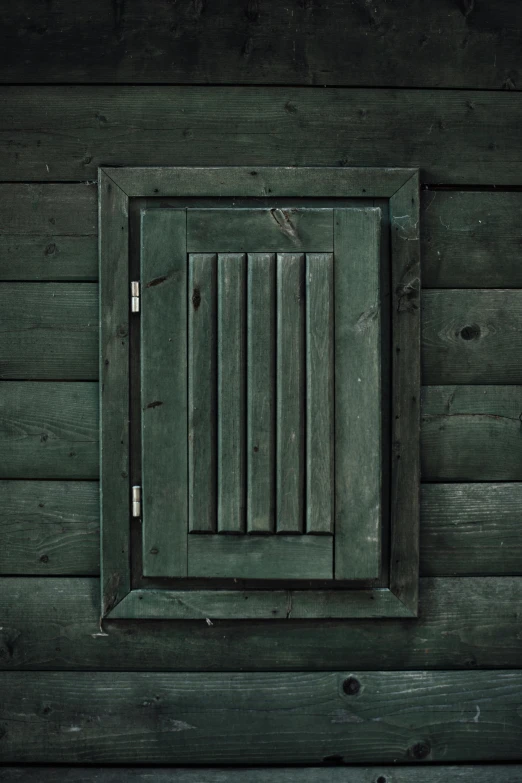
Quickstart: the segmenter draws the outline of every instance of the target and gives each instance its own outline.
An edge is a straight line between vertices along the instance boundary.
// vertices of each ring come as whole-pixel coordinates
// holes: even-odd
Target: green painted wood
[[[392,263],[391,276],[391,317],[392,321],[391,350],[392,387],[391,402],[391,432],[390,509],[391,513],[390,548],[390,587],[398,598],[415,612],[418,604],[419,541],[420,428],[421,338],[420,296],[421,282],[419,234],[420,210],[420,190],[419,173],[417,172],[390,198],[389,207]],[[383,399],[388,399],[385,389]]]
[[[0,281],[39,280],[96,281],[98,274],[96,234],[97,230],[96,187],[92,184],[68,185],[44,184],[0,184]]]
[[[2,739],[3,761],[44,763],[59,758],[62,763],[192,763],[195,757],[202,764],[266,763],[268,755],[272,763],[316,764],[333,759],[356,763],[520,761],[520,701],[522,694],[522,671],[416,672],[362,672],[346,670],[328,673],[188,673],[40,672],[30,673],[2,672],[0,678],[3,697],[0,713],[5,733]],[[359,686],[355,695],[344,690],[349,679]]]
[[[306,261],[306,417],[306,529],[308,533],[332,533],[334,520],[334,369],[333,345],[334,331],[334,313],[333,254],[307,254]]]
[[[218,531],[239,533],[244,532],[246,507],[245,486],[245,423],[246,401],[245,374],[246,342],[246,259],[244,254],[218,254],[218,336],[217,340],[218,360]]]
[[[217,620],[287,620],[389,618],[412,618],[412,613],[388,588],[373,590],[350,590],[346,591],[314,590],[217,590],[172,591],[143,589],[131,591],[110,615],[111,619],[151,619],[172,620],[205,619],[207,625]],[[301,557],[306,553],[299,541],[306,541],[305,547],[314,546],[324,568],[324,573],[331,570],[332,549],[331,544],[325,556],[325,537],[311,545],[307,542],[313,537],[294,537],[289,544],[298,555],[299,566],[307,568],[312,559]],[[265,538],[264,550],[280,556],[282,547],[276,546],[273,540]],[[285,574],[286,565],[281,562],[278,570],[272,569],[271,573]],[[257,567],[252,560],[254,570],[264,574],[265,570]],[[320,563],[313,566],[319,574]],[[296,566],[291,566],[292,572],[298,573]],[[251,576],[251,568],[244,572]],[[251,544],[246,549],[252,550]]]
[[[0,354],[0,379],[26,379],[95,380],[98,376],[98,293],[96,285],[87,283],[11,283],[5,282],[0,284],[0,309],[3,315],[0,330],[2,336]]]
[[[379,577],[381,566],[381,460],[381,348],[380,287],[380,229],[381,212],[378,208],[335,210],[335,495],[335,579],[370,579]]]
[[[522,384],[522,372],[519,357],[522,346],[522,292],[517,290],[432,290],[423,293],[422,304],[423,309],[422,354],[423,382],[427,384],[481,384]]]
[[[98,575],[99,568],[99,482],[29,481],[0,481],[0,536],[2,543],[0,550],[0,574],[50,575]]]
[[[275,419],[276,397],[275,360],[276,336],[276,262],[274,254],[262,253],[250,253],[247,260],[247,445],[247,531],[272,533],[275,526]]]
[[[518,287],[522,285],[522,279],[518,262],[520,194],[511,192],[425,191],[422,196],[421,243],[424,287],[449,288]],[[93,281],[97,279],[96,214],[96,194],[94,185],[76,184],[0,184],[0,204],[4,233],[0,233],[1,280],[54,280]]]
[[[216,528],[217,496],[217,413],[216,409],[217,393],[216,339],[217,254],[189,254],[188,321],[188,352],[189,362],[188,385],[189,415],[188,429],[189,491],[189,530],[214,532]]]
[[[522,499],[522,483],[486,483],[426,484],[422,486],[420,539],[421,555],[421,575],[428,576],[522,575],[522,546],[519,516]],[[0,571],[5,574],[94,575],[99,574],[99,488],[95,482],[62,482],[2,481],[0,485],[0,496],[3,508],[0,518],[1,535],[6,545],[0,552]]]
[[[256,621],[217,621],[210,627],[204,620],[170,623],[155,620],[140,624],[106,620],[100,633],[99,579],[93,578],[42,578],[10,577],[0,582],[0,614],[3,620],[0,635],[0,668],[12,670],[120,670],[195,671],[244,670],[315,671],[338,670],[347,667],[363,669],[421,669],[518,668],[522,654],[522,638],[515,618],[522,602],[522,579],[514,577],[420,579],[420,610],[419,619],[397,622],[386,619],[320,621],[306,620],[263,623]]]
[[[520,246],[522,239],[520,216],[522,208],[522,193],[512,192],[476,192],[428,191],[422,196],[421,233],[423,256],[423,286],[429,288],[514,288],[522,286],[522,269],[520,263]]]
[[[487,483],[469,484],[427,484],[422,487],[421,502],[422,511],[420,533],[421,561],[421,573],[428,576],[437,574],[463,576],[473,574],[495,575],[522,574],[522,537],[520,533],[520,510],[522,506],[522,483]]]
[[[520,539],[519,511],[522,501],[522,483],[505,483],[453,484],[424,484],[421,493],[421,575],[428,576],[522,575],[522,543]],[[95,575],[99,574],[99,488],[95,482],[73,482],[1,481],[0,494],[3,509],[0,518],[1,536],[6,545],[0,552],[0,570],[2,574]]]
[[[187,376],[187,307],[188,279],[186,241],[186,210],[145,210],[141,216],[141,294],[140,315],[142,492],[142,564],[144,576],[182,577],[187,575],[188,483]]]
[[[236,201],[239,192],[242,197],[258,197],[264,199],[266,206],[272,206],[266,199],[277,197],[292,197],[365,198],[372,197],[390,198],[413,174],[416,169],[384,166],[380,168],[317,165],[308,166],[284,165],[215,165],[215,160],[210,166],[184,166],[142,166],[104,167],[105,171],[131,196],[153,197],[200,196],[212,199],[230,197]],[[223,205],[219,201],[213,201],[216,208]]]
[[[54,14],[34,0],[27,0],[21,8],[7,8],[0,40],[2,81],[8,83],[93,83],[272,84],[330,85],[496,89],[520,89],[522,11],[508,0],[497,0],[494,6],[434,3],[427,6],[419,0],[408,0],[391,9],[386,3],[369,7],[332,0],[317,6],[304,6],[295,0],[276,6],[265,0],[245,8],[229,2],[219,8],[183,2],[174,14],[169,4],[156,4],[153,9],[143,0],[133,0],[117,11],[99,0],[74,14],[68,3],[59,3]]]
[[[305,259],[302,253],[277,253],[277,341],[276,360],[277,364],[276,445],[276,532],[281,533],[302,533],[304,528],[305,471]]]
[[[3,382],[0,408],[2,412],[3,478],[98,478],[98,426],[97,383],[57,383]],[[456,480],[484,480],[485,470],[494,471],[503,482],[516,480],[520,472],[519,449],[519,410],[522,403],[520,387],[476,386],[423,387],[423,407],[422,454],[425,479],[432,481],[442,481],[448,472]]]
[[[337,767],[310,767],[228,768],[224,767],[196,769],[181,768],[97,767],[3,767],[4,783],[50,783],[58,778],[65,783],[154,783],[276,783],[365,783],[457,783],[516,783],[522,775],[522,765],[512,764],[482,765],[393,766]]]
[[[129,369],[129,239],[128,198],[118,185],[101,170],[99,176],[99,208],[100,226],[99,249],[100,303],[100,419],[101,539],[101,616],[112,609],[128,592],[130,588],[129,550],[130,490],[129,438],[130,398]]]
[[[522,172],[517,156],[522,109],[517,96],[509,92],[442,91],[430,90],[313,89],[284,87],[206,87],[66,86],[47,87],[42,101],[40,87],[2,87],[0,100],[6,108],[0,120],[0,162],[3,178],[15,181],[75,181],[95,178],[98,166],[176,166],[192,161],[199,165],[244,166],[276,165],[351,166],[421,167],[424,183],[520,185]]]
[[[477,481],[494,481],[499,480],[516,481],[522,479],[522,444],[520,414],[522,407],[522,388],[518,386],[444,386],[440,387],[424,387],[423,392],[422,419],[422,474],[424,480]]]
[[[210,578],[263,579],[331,579],[333,548],[331,539],[326,537],[290,536],[254,536],[210,535],[191,535],[188,542],[189,576]]]
[[[333,248],[332,209],[322,209],[274,208],[265,210],[233,208],[231,209],[193,209],[187,211],[187,246],[190,252],[251,252],[259,250],[266,252],[329,250]]]
[[[13,382],[2,382],[0,398],[0,439],[2,455],[0,477],[6,479],[97,479],[99,475],[98,394],[98,383],[39,383]]]

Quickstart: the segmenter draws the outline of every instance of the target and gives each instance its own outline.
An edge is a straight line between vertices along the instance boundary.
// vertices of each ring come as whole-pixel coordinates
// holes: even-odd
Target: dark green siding
[[[522,13],[508,0],[490,4],[471,0],[408,1],[401,4],[307,0],[270,5],[267,0],[219,3],[185,0],[177,4],[94,0],[86,9],[29,0],[20,8],[6,9],[1,33],[0,198],[0,575],[0,760],[9,764],[100,765],[91,769],[12,767],[0,771],[6,781],[64,780],[70,783],[112,783],[116,780],[192,783],[264,783],[264,771],[112,770],[108,764],[313,765],[315,769],[279,771],[269,778],[290,783],[404,783],[448,780],[509,783],[522,778],[522,636],[519,629],[522,598],[522,265],[521,61]],[[99,552],[97,166],[160,165],[253,165],[414,166],[421,170],[422,330],[422,456],[420,613],[412,620],[247,621],[109,622],[100,628]],[[352,763],[368,766],[340,770],[315,766]],[[397,764],[423,764],[423,770],[387,766]]]

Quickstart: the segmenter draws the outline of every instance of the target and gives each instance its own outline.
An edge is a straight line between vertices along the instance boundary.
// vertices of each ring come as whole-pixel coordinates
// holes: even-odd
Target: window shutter
[[[409,391],[394,387],[394,377],[406,378],[404,360],[411,360],[412,390],[416,391],[418,360],[413,336],[418,326],[418,307],[402,334],[396,323],[400,310],[388,306],[399,264],[411,264],[401,275],[417,268],[410,258],[415,246],[407,247],[400,234],[392,236],[392,259],[388,236],[395,201],[405,208],[407,196],[378,201],[341,197],[327,181],[322,196],[334,191],[328,201],[307,203],[305,177],[302,196],[256,204],[247,196],[238,204],[209,192],[213,205],[186,202],[183,206],[148,197],[136,203],[140,219],[131,232],[131,266],[138,274],[139,305],[130,317],[131,483],[141,488],[140,518],[129,524],[129,594],[111,612],[111,617],[139,616],[145,606],[158,606],[156,616],[178,617],[185,600],[207,600],[219,616],[280,616],[279,595],[293,595],[294,616],[367,615],[408,614],[416,599],[416,519],[394,519],[394,500],[405,480],[414,486],[415,452],[407,453],[402,474],[394,465],[390,449],[398,410]],[[408,171],[413,218],[417,204],[414,176]],[[414,401],[405,417],[415,426],[419,406]],[[397,592],[411,588],[413,604],[403,604]],[[235,173],[220,173],[220,191]],[[286,188],[282,175],[274,173],[280,192]],[[240,595],[256,600],[239,608]],[[405,552],[393,565],[389,554]],[[107,550],[118,556],[107,535]],[[402,215],[399,231],[408,231]],[[414,543],[406,541],[409,524]],[[394,358],[390,348],[398,337]]]

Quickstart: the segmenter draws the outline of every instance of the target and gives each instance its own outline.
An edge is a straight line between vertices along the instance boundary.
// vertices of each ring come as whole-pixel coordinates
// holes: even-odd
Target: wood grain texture
[[[483,289],[479,290],[426,290],[422,296],[422,358],[423,380],[424,384],[522,384],[522,370],[518,359],[522,344],[522,291]],[[91,284],[2,283],[0,287],[0,301],[4,308],[3,333],[11,336],[4,342],[0,363],[0,372],[4,378],[81,379],[97,379],[98,301],[96,286]]]
[[[431,766],[427,765],[346,767],[336,768],[331,766],[298,768],[285,767],[253,768],[216,768],[194,769],[184,768],[166,769],[147,767],[56,767],[21,766],[3,767],[2,772],[5,783],[51,783],[59,777],[61,783],[277,783],[359,783],[457,783],[516,783],[522,775],[522,765],[513,764],[475,765],[460,765],[454,766],[443,765]]]
[[[290,208],[254,209],[232,208],[230,209],[189,209],[187,213],[187,247],[190,252],[250,252],[259,251],[268,252],[326,250],[332,250],[333,244],[332,209],[308,209]]]
[[[214,620],[277,620],[281,621],[300,620],[411,618],[412,613],[388,588],[373,590],[283,590],[279,589],[257,590],[218,590],[206,589],[193,591],[144,589],[132,590],[110,615],[111,620],[204,620],[213,624]],[[251,577],[252,573],[277,575],[279,580],[289,574],[299,574],[307,569],[316,574],[331,574],[332,546],[327,537],[288,536],[284,544],[280,544],[280,537],[264,537],[260,551],[266,555],[266,567],[254,557],[243,572]],[[240,555],[258,553],[251,543],[247,543]],[[219,536],[219,555],[233,551],[227,545],[221,546],[223,536]],[[205,556],[209,551],[202,546],[201,553]],[[211,564],[210,558],[206,558],[202,563]],[[286,561],[281,556],[286,547]],[[248,536],[247,541],[252,542],[253,538]]]
[[[522,384],[522,368],[519,358],[522,347],[522,290],[433,290],[422,293],[422,358],[423,384],[482,384]]]
[[[419,309],[421,302],[420,233],[419,229],[420,195],[419,172],[415,172],[409,180],[394,194],[389,203],[391,238],[391,317],[392,323],[391,346],[391,372],[392,378],[391,407],[390,552],[390,587],[406,606],[418,607],[419,534],[420,443],[421,341],[422,327]]]
[[[522,107],[515,93],[502,92],[342,89],[320,89],[273,87],[116,87],[110,86],[46,87],[43,102],[40,87],[1,87],[0,98],[6,109],[0,118],[0,163],[3,179],[17,181],[75,181],[95,178],[98,166],[122,166],[229,165],[346,166],[421,167],[423,183],[519,185],[522,180],[520,157]]]
[[[306,259],[306,474],[306,529],[308,533],[332,533],[334,528],[334,262],[332,254],[307,254]]]
[[[474,484],[459,483],[423,485],[421,495],[421,525],[420,529],[421,571],[422,575],[453,575],[464,576],[472,574],[496,575],[522,574],[522,538],[520,528],[520,510],[522,506],[522,483],[487,483]]]
[[[334,272],[335,294],[335,540],[335,579],[378,579],[381,567],[381,532],[382,482],[381,363],[380,231],[381,213],[379,209],[335,209],[335,263]]]
[[[99,475],[98,394],[98,383],[59,383],[3,382],[1,386],[0,405],[0,439],[2,454],[0,476],[5,479],[19,478],[36,479],[97,479]]]
[[[144,576],[182,577],[187,575],[188,492],[188,425],[187,287],[188,279],[186,240],[186,210],[145,210],[141,216],[141,244],[140,271],[141,279],[140,332],[142,515],[142,559]]]
[[[188,544],[189,576],[208,578],[227,578],[265,580],[332,579],[333,544],[331,537],[284,535],[273,536],[257,535],[207,535],[190,535]]]
[[[512,192],[424,191],[422,195],[421,240],[422,250],[423,286],[427,288],[513,288],[522,286],[522,276],[518,252],[521,239],[520,224],[521,194]],[[0,184],[0,215],[2,219],[0,230],[0,274],[2,280],[62,280],[93,281],[97,280],[96,213],[96,187],[91,184],[11,184]]]
[[[384,619],[315,621],[302,620],[267,623],[252,621],[215,621],[212,627],[203,620],[172,623],[151,620],[140,624],[106,620],[100,636],[99,580],[95,578],[42,578],[11,577],[0,582],[0,613],[2,617],[0,636],[0,667],[9,670],[110,670],[203,671],[235,670],[322,671],[349,668],[370,669],[421,669],[518,668],[522,654],[522,639],[516,617],[522,601],[522,579],[517,577],[451,578],[421,578],[420,583],[420,613],[418,619],[395,621]]]
[[[516,288],[522,286],[522,267],[520,263],[520,249],[522,241],[521,215],[522,211],[522,192],[471,192],[425,191],[422,196],[421,229],[423,284],[424,288]]]
[[[0,283],[0,309],[2,313],[0,360],[0,379],[26,379],[93,380],[98,378],[98,332],[99,326],[97,285],[88,283]]]
[[[518,386],[442,386],[438,387],[424,387],[422,394],[421,465],[423,480],[478,481],[494,481],[498,480],[517,481],[522,479],[522,427],[520,418],[522,409],[522,388]]]
[[[99,357],[100,379],[100,421],[101,537],[101,616],[112,609],[130,590],[129,547],[130,485],[129,431],[130,425],[129,340],[129,202],[125,193],[101,170],[98,183],[100,203],[99,271],[100,281],[100,353]]]
[[[2,481],[0,483],[0,536],[2,543],[0,550],[0,574],[38,575],[99,575],[99,482],[27,481]]]
[[[272,533],[275,526],[275,474],[275,448],[276,438],[275,421],[276,399],[275,357],[276,341],[276,260],[274,254],[262,253],[250,253],[247,262],[247,417],[247,531]]]
[[[217,340],[218,356],[218,473],[217,488],[218,510],[218,531],[240,533],[245,531],[246,497],[246,451],[246,386],[245,382],[246,336],[246,260],[245,254],[218,254],[218,336]]]
[[[522,575],[522,540],[520,534],[520,509],[522,502],[522,483],[486,483],[424,484],[421,488],[421,575],[428,576]],[[0,517],[0,531],[6,546],[0,551],[0,569],[3,574],[36,575],[97,575],[99,571],[99,490],[96,482],[73,482],[1,481],[0,496],[3,507]]]
[[[344,670],[330,673],[216,673],[0,672],[3,760],[41,763],[58,758],[64,763],[190,763],[196,756],[201,764],[265,763],[269,754],[272,763],[321,763],[334,757],[342,762],[381,763],[421,761],[520,761],[522,671],[429,672],[363,672]],[[356,695],[343,690],[349,677],[359,685]]]
[[[92,183],[77,185],[55,185],[0,184],[0,281],[40,280],[94,281],[98,278],[97,261],[97,243],[96,187]]]
[[[128,0],[122,8],[108,6],[100,0],[74,14],[69,4],[61,0],[50,9],[33,0],[27,0],[22,6],[6,9],[0,40],[2,81],[10,83],[31,82],[188,83],[344,85],[502,89],[520,89],[522,13],[517,5],[505,0],[497,0],[494,6],[478,4],[434,2],[427,5],[420,0],[408,0],[393,8],[386,3],[370,5],[332,0],[317,5],[304,5],[294,0],[275,6],[266,0],[245,7],[230,1],[200,6],[184,0],[174,8],[168,3]]]
[[[300,253],[277,253],[277,333],[276,368],[277,390],[276,417],[276,529],[278,533],[302,533],[304,529],[305,475],[305,302],[305,256]]]
[[[189,361],[188,384],[189,411],[188,432],[189,530],[215,532],[217,525],[217,372],[217,327],[217,258],[216,254],[189,254],[188,320],[188,357]]]

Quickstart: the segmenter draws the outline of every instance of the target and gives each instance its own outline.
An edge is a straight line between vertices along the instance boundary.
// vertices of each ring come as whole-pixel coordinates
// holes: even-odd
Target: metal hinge
[[[140,313],[140,283],[137,281],[133,281],[131,284],[131,313]]]
[[[141,517],[141,486],[135,484],[132,488],[132,517],[137,518]]]

